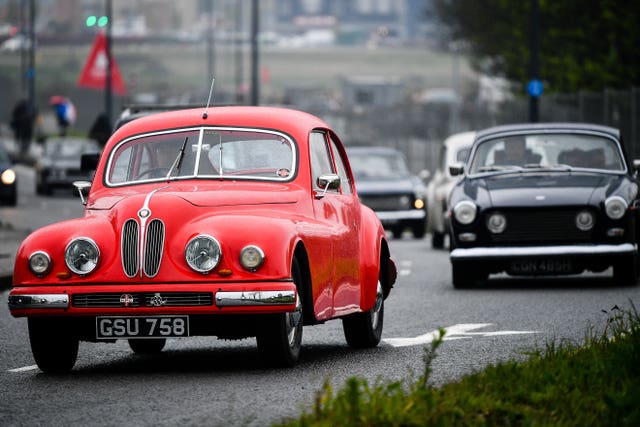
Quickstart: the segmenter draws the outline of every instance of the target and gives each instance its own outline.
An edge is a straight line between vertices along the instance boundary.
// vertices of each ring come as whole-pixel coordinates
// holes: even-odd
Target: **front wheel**
[[[349,346],[353,348],[370,348],[375,347],[379,344],[382,334],[384,314],[384,299],[382,287],[380,281],[378,281],[377,287],[375,304],[371,310],[346,317],[342,320],[344,335]]]
[[[64,373],[68,372],[72,369],[76,362],[79,345],[79,339],[73,335],[73,330],[64,318],[28,318],[28,324],[29,336],[33,356],[38,367],[45,373]]]
[[[162,351],[166,343],[166,339],[162,338],[156,339],[129,339],[128,343],[131,349],[137,354],[154,354],[158,353]]]
[[[613,280],[618,284],[625,286],[632,286],[637,283],[638,275],[638,258],[634,256],[634,257],[623,258],[613,265]]]
[[[301,299],[301,295],[298,291],[295,308],[293,312],[275,314],[266,316],[260,324],[256,338],[259,352],[269,365],[280,367],[292,367],[298,360],[301,348],[303,328],[303,313]],[[292,276],[298,290],[302,288],[302,274],[298,263],[295,258],[292,263]]]

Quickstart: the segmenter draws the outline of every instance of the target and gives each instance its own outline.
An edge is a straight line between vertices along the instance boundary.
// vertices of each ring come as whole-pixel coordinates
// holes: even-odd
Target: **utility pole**
[[[32,108],[35,108],[35,50],[36,46],[35,27],[35,16],[36,12],[35,7],[35,0],[30,0],[29,23],[29,62],[27,74],[28,90],[28,97],[29,103]]]
[[[106,49],[107,64],[105,80],[105,113],[109,124],[111,127],[112,119],[112,52],[111,45],[112,38],[111,34],[112,18],[112,0],[106,0],[105,14],[107,18],[106,33]]]
[[[235,38],[234,42],[235,50],[235,80],[236,102],[238,104],[244,104],[244,96],[242,92],[243,74],[244,74],[243,63],[243,40],[241,36],[242,34],[242,1],[235,1]]]
[[[531,17],[530,50],[531,59],[530,68],[530,79],[527,85],[527,91],[529,95],[529,118],[530,122],[534,123],[539,121],[539,97],[542,93],[543,87],[539,77],[539,28],[540,24],[539,9],[539,0],[531,0]]]
[[[252,0],[251,7],[252,5],[251,16],[251,84],[250,105],[256,106],[259,105],[259,72],[258,74],[259,66],[258,62],[259,60],[258,44],[259,22],[259,9],[258,0]]]

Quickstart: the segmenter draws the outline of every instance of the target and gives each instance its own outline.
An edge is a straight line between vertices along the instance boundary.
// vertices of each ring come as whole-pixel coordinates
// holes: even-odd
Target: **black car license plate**
[[[96,339],[132,338],[157,338],[184,337],[189,336],[189,320],[188,316],[153,316],[149,317],[131,316],[106,316],[96,318]]]
[[[570,260],[543,259],[541,260],[516,260],[511,262],[509,273],[514,274],[525,275],[570,274],[572,271],[572,265]]]

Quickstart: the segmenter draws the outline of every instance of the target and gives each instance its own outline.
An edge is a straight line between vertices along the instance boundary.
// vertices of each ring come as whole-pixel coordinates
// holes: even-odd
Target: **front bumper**
[[[125,315],[188,314],[215,314],[291,312],[295,309],[297,294],[295,284],[290,280],[280,282],[267,282],[235,284],[233,288],[210,285],[148,285],[126,286],[121,285],[75,286],[32,286],[14,287],[8,295],[8,305],[13,317],[62,315],[69,316]]]
[[[384,224],[393,224],[403,222],[422,221],[426,219],[426,211],[422,209],[414,209],[410,210],[388,211],[374,211],[380,220]]]

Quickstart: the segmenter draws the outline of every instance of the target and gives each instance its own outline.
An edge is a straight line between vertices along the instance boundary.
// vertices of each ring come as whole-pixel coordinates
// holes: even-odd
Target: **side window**
[[[331,147],[334,154],[336,167],[337,167],[339,176],[340,176],[342,193],[345,194],[352,194],[352,186],[351,181],[347,172],[346,164],[338,148],[336,141],[330,136]]]
[[[326,139],[324,134],[320,132],[312,132],[310,136],[310,144],[311,170],[314,189],[317,187],[317,180],[321,175],[334,173],[334,172]]]

